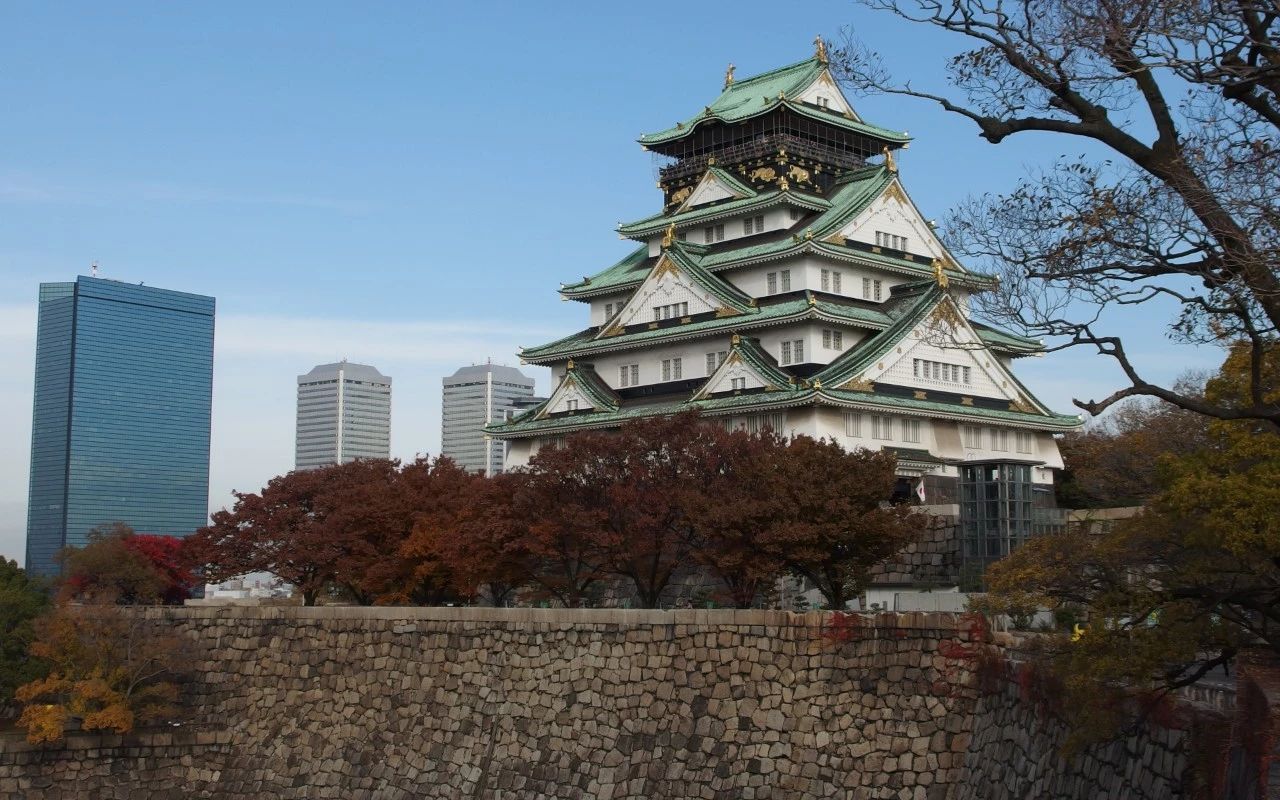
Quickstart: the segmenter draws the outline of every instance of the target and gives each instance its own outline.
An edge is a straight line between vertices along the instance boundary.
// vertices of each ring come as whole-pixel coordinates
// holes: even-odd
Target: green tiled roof
[[[619,226],[617,231],[625,236],[634,238],[650,236],[663,231],[673,223],[678,231],[706,220],[721,216],[767,208],[781,204],[786,204],[814,211],[823,211],[831,207],[831,202],[825,199],[801,194],[774,190],[716,204],[699,206],[691,210],[671,215],[662,212],[640,220]]]
[[[948,414],[1030,425],[1036,427],[1049,427],[1063,430],[1078,427],[1084,423],[1079,417],[1060,414],[1043,414],[1028,412],[1002,410],[894,396],[879,395],[874,392],[829,389],[824,386],[819,393],[824,398],[850,404],[860,404],[894,408],[902,410]]]
[[[976,321],[969,321],[983,343],[995,350],[1015,355],[1039,352],[1044,351],[1044,344],[1039,340],[1004,331]]]
[[[879,329],[891,325],[892,319],[881,310],[815,298],[812,306],[805,297],[797,297],[782,302],[762,304],[749,313],[621,334],[602,339],[597,339],[598,329],[593,327],[543,345],[524,349],[519,356],[528,363],[544,363],[644,345],[659,339],[676,339],[720,332],[745,331],[763,326],[813,317],[847,323],[870,329]]]
[[[561,293],[567,296],[582,294],[591,294],[607,291],[617,291],[639,284],[651,269],[656,258],[648,255],[647,243],[635,249],[618,262],[597,274],[577,283],[566,285],[561,288]]]
[[[577,414],[534,419],[528,414],[509,422],[486,426],[485,432],[501,437],[519,436],[603,427],[614,427],[630,420],[646,417],[668,415],[694,409],[713,415],[743,410],[760,410],[804,404],[816,395],[809,389],[785,388],[778,391],[736,395],[727,395],[695,401],[677,400],[659,404],[635,405],[604,413]]]
[[[781,370],[774,359],[760,344],[754,337],[736,336],[724,363],[728,363],[734,356],[738,357],[757,373],[765,383],[775,389],[786,388],[796,389],[800,387],[800,382],[792,383],[792,377]],[[692,402],[698,402],[712,398],[704,394],[714,375],[719,372],[719,367],[694,395]]]
[[[909,137],[902,133],[878,127],[832,112],[809,107],[785,98],[796,96],[820,77],[827,66],[815,57],[729,84],[715,101],[698,115],[666,130],[641,136],[639,142],[645,145],[656,145],[680,139],[688,135],[700,124],[715,120],[730,124],[741,122],[770,112],[783,105],[799,113],[863,135],[890,143],[899,144],[909,141]]]
[[[857,376],[914,329],[947,295],[935,282],[921,283],[899,287],[890,301],[888,314],[895,319],[890,326],[864,342],[842,354],[813,377],[825,386],[838,386]]]
[[[595,407],[613,410],[618,409],[621,404],[618,396],[603,380],[590,365],[576,366],[566,372],[566,380],[573,379],[575,383],[591,401]]]
[[[755,306],[753,298],[728,282],[711,274],[701,267],[698,259],[690,253],[684,242],[675,241],[665,252],[668,258],[698,285],[729,307],[741,313],[751,313]]]

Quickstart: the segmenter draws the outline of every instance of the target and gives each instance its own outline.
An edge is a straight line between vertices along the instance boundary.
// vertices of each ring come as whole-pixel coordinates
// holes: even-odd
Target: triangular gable
[[[687,198],[680,204],[674,213],[681,213],[695,207],[724,200],[741,199],[757,195],[757,191],[742,183],[725,171],[715,167],[709,167]]]
[[[867,207],[846,223],[830,239],[836,243],[843,244],[846,238],[874,246],[883,245],[877,238],[877,231],[905,237],[909,240],[909,251],[915,255],[924,255],[930,259],[938,259],[948,268],[964,272],[958,262],[938,237],[931,226],[904,190],[899,179],[895,177]]]
[[[620,333],[628,326],[661,321],[674,318],[679,319],[710,312],[725,316],[748,312],[753,301],[740,291],[681,257],[675,249],[664,250],[650,273],[608,325],[603,326],[596,338],[602,338]]]
[[[838,85],[831,75],[829,69],[823,69],[813,81],[794,98],[796,101],[830,109],[844,116],[857,122],[863,122],[843,94]]]
[[[731,349],[725,359],[692,397],[691,402],[702,400],[718,394],[757,389],[775,390],[785,388],[789,385],[788,376],[779,369],[771,357],[759,344],[758,340],[734,335]]]
[[[818,376],[823,384],[835,389],[868,389],[877,382],[916,389],[924,399],[930,391],[1007,400],[1011,409],[1031,413],[1052,414],[1003,365],[997,356],[987,347],[951,297],[937,290],[927,292],[920,303],[893,326],[850,351],[852,369],[828,370]],[[933,378],[934,363],[939,365],[940,378]]]
[[[590,368],[577,368],[570,360],[564,378],[538,412],[535,418],[539,420],[550,415],[570,411],[615,411],[618,407],[616,397]]]

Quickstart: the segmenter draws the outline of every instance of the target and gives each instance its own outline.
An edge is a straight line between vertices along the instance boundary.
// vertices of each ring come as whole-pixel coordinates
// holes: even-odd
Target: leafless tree
[[[971,198],[950,214],[945,227],[953,245],[975,265],[988,266],[1000,279],[999,289],[978,299],[979,313],[996,323],[1051,340],[1051,349],[1087,346],[1116,361],[1130,383],[1101,400],[1074,401],[1096,415],[1127,396],[1149,396],[1219,419],[1263,419],[1280,425],[1280,404],[1262,366],[1264,352],[1275,345],[1280,318],[1280,278],[1277,274],[1280,214],[1280,0],[860,0],[868,7],[968,38],[973,47],[946,62],[949,94],[936,94],[891,79],[878,54],[846,32],[831,61],[840,79],[855,90],[921,97],[972,121],[991,144],[1033,130],[1092,140],[1109,151],[1100,160],[1064,159],[1025,179],[1008,195]],[[1172,308],[1164,323],[1177,342],[1242,345],[1250,349],[1252,369],[1245,401],[1219,404],[1149,379],[1113,327],[1116,319],[1153,319]]]

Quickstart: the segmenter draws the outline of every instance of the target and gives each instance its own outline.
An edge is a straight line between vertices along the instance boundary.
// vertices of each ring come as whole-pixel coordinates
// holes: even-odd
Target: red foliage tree
[[[918,536],[929,520],[906,506],[888,505],[895,483],[896,457],[887,451],[846,451],[833,440],[818,440],[799,435],[775,451],[770,468],[770,481],[757,489],[767,494],[775,509],[771,530],[762,537],[765,550],[815,585],[823,595],[829,608],[842,609],[863,590],[870,568],[899,551]]]
[[[84,601],[100,602],[181,604],[190,594],[197,581],[182,559],[183,541],[176,537],[137,533],[122,522],[97,528],[90,533],[88,543],[83,547],[67,547],[61,555],[64,567],[61,592],[65,595]]]

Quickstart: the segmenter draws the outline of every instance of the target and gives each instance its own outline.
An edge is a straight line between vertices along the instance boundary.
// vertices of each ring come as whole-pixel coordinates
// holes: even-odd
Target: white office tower
[[[382,374],[373,366],[344,362],[320,365],[298,378],[295,469],[307,469],[338,463],[346,463],[359,458],[389,458],[390,451],[391,378]]]
[[[489,364],[462,367],[443,381],[442,426],[442,455],[452,459],[465,469],[490,476],[503,472],[505,457],[505,442],[488,438],[483,429],[486,425],[507,420],[507,412],[518,404],[521,399],[534,395],[535,381],[513,368]]]

